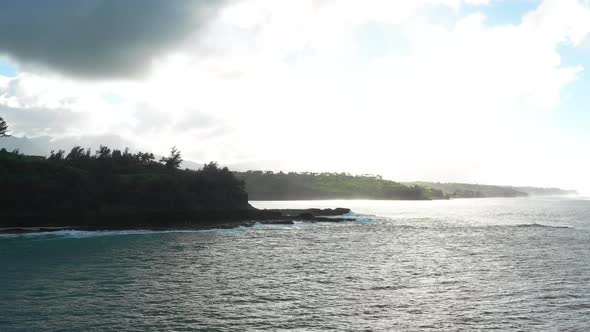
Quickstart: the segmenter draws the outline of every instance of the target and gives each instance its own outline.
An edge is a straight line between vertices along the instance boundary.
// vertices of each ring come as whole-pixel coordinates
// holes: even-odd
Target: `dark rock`
[[[259,223],[263,224],[280,225],[291,225],[295,223],[291,220],[265,220],[267,221],[262,221]]]
[[[351,212],[351,210],[346,208],[325,209],[312,209],[307,210],[315,216],[338,216],[346,214]]]
[[[356,219],[336,217],[351,211],[348,209],[339,208],[335,209],[309,209],[265,210],[249,209],[239,210],[199,210],[177,211],[144,211],[125,213],[98,213],[81,215],[28,215],[10,216],[4,219],[0,214],[0,233],[19,233],[53,231],[65,229],[91,231],[106,230],[150,229],[155,230],[188,229],[210,229],[217,228],[228,229],[242,226],[249,227],[258,222],[264,224],[289,225],[294,224],[293,220],[297,220],[309,222],[335,222],[352,221]]]
[[[272,213],[272,212],[281,214],[287,216],[293,216],[309,218],[309,214],[313,217],[322,216],[340,216],[345,214],[350,213],[351,210],[347,208],[323,209],[313,208],[308,209],[288,209],[268,210],[264,210],[268,213]]]
[[[315,220],[315,216],[312,213],[308,212],[302,212],[304,213],[300,213],[297,217],[302,220]]]
[[[320,222],[341,222],[352,221],[356,221],[356,219],[350,218],[335,218],[321,217],[317,217],[316,216],[315,221]]]
[[[348,214],[352,211],[348,208],[337,208],[333,210],[333,211],[335,215],[341,215]]]

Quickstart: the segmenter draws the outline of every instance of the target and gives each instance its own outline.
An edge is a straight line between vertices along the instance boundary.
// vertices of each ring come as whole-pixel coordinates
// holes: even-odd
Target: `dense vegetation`
[[[251,210],[242,180],[238,180],[227,168],[219,168],[216,163],[208,163],[199,170],[178,170],[182,160],[179,152],[174,148],[169,157],[163,158],[158,162],[152,153],[121,151],[102,146],[94,153],[76,146],[67,154],[63,151],[52,152],[49,157],[26,156],[14,151],[0,150],[0,226],[7,226],[45,223],[50,224],[103,224],[108,220],[117,223],[133,222],[137,220],[148,223],[160,223],[170,220],[193,219],[197,216],[204,219],[208,216],[220,216],[220,211]]]
[[[328,199],[368,199],[401,200],[421,200],[446,198],[442,191],[434,189],[430,189],[415,185],[407,186],[393,181],[385,180],[378,176],[355,176],[343,173],[276,173],[268,171],[235,172],[236,177],[245,182],[247,191],[251,200],[305,200]]]
[[[418,185],[439,190],[440,190],[446,195],[452,198],[474,198],[497,197],[524,197],[529,196],[564,195],[577,195],[576,190],[565,190],[557,188],[520,187],[508,186],[486,185],[475,184],[455,183],[421,182],[412,182],[408,185]]]
[[[514,187],[516,190],[527,193],[528,195],[535,196],[539,196],[574,195],[578,195],[578,192],[575,190],[566,190],[558,188],[548,188],[526,187]]]
[[[414,182],[410,184],[420,185],[443,191],[443,193],[453,198],[473,198],[496,197],[523,197],[528,196],[528,194],[513,187],[488,185],[456,183],[444,183],[422,182]]]

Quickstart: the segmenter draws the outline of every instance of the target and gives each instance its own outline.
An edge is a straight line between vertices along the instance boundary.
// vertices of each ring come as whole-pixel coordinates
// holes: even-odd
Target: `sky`
[[[590,1],[586,0],[214,0],[203,1],[113,0],[0,0],[0,112],[25,153],[34,141],[38,150],[105,144],[166,154],[173,145],[180,149],[185,159],[201,163],[215,160],[236,170],[330,171],[380,175],[396,181],[429,181],[561,187],[589,193],[590,141]]]

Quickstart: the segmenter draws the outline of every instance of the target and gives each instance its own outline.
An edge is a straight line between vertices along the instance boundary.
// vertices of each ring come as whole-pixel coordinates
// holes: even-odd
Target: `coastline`
[[[169,230],[193,230],[226,229],[241,227],[251,227],[257,223],[266,224],[280,224],[285,225],[292,224],[296,221],[309,222],[336,222],[355,221],[357,218],[345,217],[351,210],[346,208],[324,209],[309,208],[311,209],[286,209],[219,211],[215,212],[209,211],[200,214],[181,212],[174,214],[162,215],[161,213],[155,214],[115,215],[73,216],[45,216],[13,216],[14,222],[0,224],[0,234],[19,234],[61,231],[65,230],[86,231],[137,230],[152,230],[156,231]],[[69,222],[59,223],[54,219],[69,220]],[[76,223],[72,220],[85,221]]]

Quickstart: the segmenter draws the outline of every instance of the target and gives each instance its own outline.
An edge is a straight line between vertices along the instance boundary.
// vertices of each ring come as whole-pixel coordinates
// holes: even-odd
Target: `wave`
[[[228,233],[243,232],[249,230],[264,230],[262,231],[298,229],[305,227],[312,227],[315,223],[299,221],[295,221],[294,224],[274,224],[254,223],[249,226],[241,226],[230,228],[217,228],[194,230],[189,229],[177,230],[147,230],[143,229],[125,230],[98,230],[94,231],[76,230],[62,230],[35,232],[17,233],[0,233],[0,239],[7,238],[24,238],[47,237],[52,238],[56,237],[69,238],[86,238],[108,236],[148,235],[155,234],[193,233]],[[370,215],[351,213],[346,216],[355,217],[355,221],[345,221],[331,224],[365,224],[378,222],[385,219]]]
[[[106,230],[92,231],[70,230],[64,230],[41,232],[36,232],[12,234],[0,234],[0,238],[18,238],[41,237],[55,237],[78,238],[86,238],[106,236],[146,235],[155,234],[192,233],[231,232],[239,232],[247,230],[249,228],[244,226],[239,226],[239,227],[224,229],[220,228],[216,228],[200,230],[140,230],[142,229],[134,230]]]
[[[392,219],[385,217],[381,217],[371,214],[367,214],[357,213],[352,211],[343,215],[342,216],[342,217],[349,218],[354,218],[355,220],[354,221],[344,222],[347,223],[373,223],[390,220]]]
[[[463,224],[454,224],[433,222],[431,223],[422,223],[420,224],[408,222],[399,223],[394,221],[391,225],[397,228],[401,228],[410,230],[423,229],[441,228],[448,229],[478,229],[501,228],[539,228],[562,229],[574,229],[574,227],[561,225],[548,225],[535,223],[527,224],[499,224],[477,225],[467,223]]]
[[[376,217],[375,215],[369,214],[365,214],[359,213],[352,211],[349,212],[344,214],[343,213],[342,217]]]
[[[505,225],[507,226],[523,228],[572,228],[572,227],[560,225],[548,225],[536,223],[531,223],[529,224],[525,224],[509,225]]]
[[[0,239],[5,238],[24,238],[47,237],[83,238],[110,236],[145,235],[161,234],[204,233],[233,233],[242,232],[250,230],[278,230],[297,229],[305,225],[313,225],[313,223],[303,222],[296,222],[292,225],[272,224],[254,223],[248,226],[240,226],[228,228],[193,229],[147,230],[143,229],[121,230],[98,230],[94,231],[74,230],[75,229],[67,230],[46,231],[38,232],[14,233],[0,233]]]

